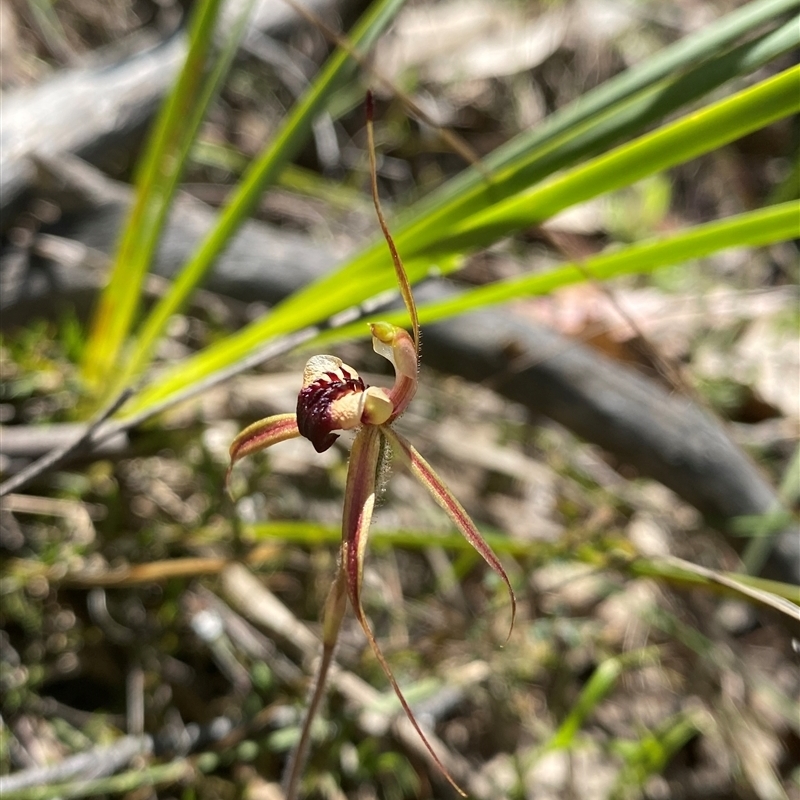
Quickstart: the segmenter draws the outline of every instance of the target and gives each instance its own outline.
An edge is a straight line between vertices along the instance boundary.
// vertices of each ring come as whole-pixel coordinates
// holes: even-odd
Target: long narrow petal
[[[426,461],[412,445],[388,426],[382,426],[381,431],[390,444],[394,453],[400,458],[413,474],[428,490],[436,501],[445,511],[460,531],[486,562],[504,582],[508,589],[512,606],[512,615],[509,637],[514,624],[516,613],[516,599],[509,578],[500,561],[480,533],[465,510]]]
[[[342,564],[347,576],[348,590],[354,606],[360,605],[360,589],[362,578],[364,557],[375,500],[377,473],[381,444],[380,429],[376,426],[367,425],[360,430],[352,446],[346,484],[343,517]]]
[[[410,721],[444,776],[462,796],[466,796],[447,770],[425,736],[401,690],[388,663],[378,645],[364,612],[361,599],[361,589],[365,551],[375,500],[377,474],[383,442],[381,434],[384,428],[375,426],[365,426],[359,433],[352,448],[347,480],[343,520],[342,563],[346,575],[348,592],[353,609],[375,655]]]
[[[251,424],[236,436],[232,443],[229,451],[231,460],[225,478],[225,484],[227,487],[233,466],[236,462],[249,455],[262,450],[279,442],[300,436],[297,424],[296,414],[291,413],[268,417]]]
[[[396,277],[403,299],[412,323],[414,352],[418,357],[420,344],[420,329],[417,308],[409,280],[405,268],[398,252],[382,211],[378,192],[376,156],[373,127],[373,118],[374,108],[372,92],[368,90],[366,98],[366,107],[368,146],[372,194],[377,217],[383,234],[389,248],[395,269]]]

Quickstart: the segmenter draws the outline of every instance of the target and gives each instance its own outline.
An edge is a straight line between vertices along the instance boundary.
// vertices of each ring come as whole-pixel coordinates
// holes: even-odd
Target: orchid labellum
[[[391,426],[405,410],[416,392],[418,377],[419,330],[416,310],[406,274],[385,224],[377,198],[371,130],[371,109],[368,101],[368,129],[376,211],[391,252],[400,288],[411,318],[414,335],[385,321],[371,324],[373,349],[392,363],[396,377],[391,390],[366,385],[357,372],[333,355],[314,355],[305,366],[296,412],[269,417],[252,424],[237,436],[230,447],[231,467],[242,458],[288,439],[303,436],[321,453],[333,445],[340,431],[357,430],[348,467],[343,514],[342,539],[338,570],[323,613],[323,655],[299,742],[289,764],[284,787],[287,800],[294,800],[309,741],[311,723],[318,709],[348,600],[403,708],[443,774],[460,793],[464,794],[436,755],[415,718],[371,630],[362,606],[361,591],[365,553],[381,468],[389,453],[411,471],[449,516],[458,529],[508,587],[512,604],[512,627],[516,606],[512,588],[505,570],[460,503],[415,448]]]

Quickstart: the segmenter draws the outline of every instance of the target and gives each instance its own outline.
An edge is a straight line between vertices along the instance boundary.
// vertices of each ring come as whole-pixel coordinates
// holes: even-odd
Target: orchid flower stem
[[[330,589],[323,613],[323,649],[312,692],[308,702],[299,740],[287,764],[284,779],[284,792],[286,800],[296,800],[302,771],[305,765],[311,740],[311,729],[324,695],[328,676],[333,660],[339,633],[346,609],[347,592],[345,571],[340,563],[336,579]]]

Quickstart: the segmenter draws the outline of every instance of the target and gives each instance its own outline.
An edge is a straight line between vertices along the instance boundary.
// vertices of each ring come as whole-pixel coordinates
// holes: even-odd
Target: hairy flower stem
[[[328,676],[333,660],[339,632],[346,609],[347,592],[346,575],[342,564],[340,563],[336,578],[329,592],[323,614],[323,649],[316,677],[303,722],[299,740],[288,761],[284,775],[283,788],[286,800],[296,800],[301,776],[308,754],[311,738],[311,729],[324,695]]]

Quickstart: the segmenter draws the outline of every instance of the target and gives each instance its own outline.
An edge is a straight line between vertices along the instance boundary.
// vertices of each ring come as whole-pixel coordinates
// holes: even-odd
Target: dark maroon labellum
[[[317,452],[324,452],[332,446],[339,436],[330,432],[341,427],[340,421],[335,419],[332,412],[335,401],[350,393],[363,392],[366,387],[361,377],[354,377],[343,367],[344,380],[334,372],[329,372],[301,390],[298,396],[297,411],[297,423],[300,434],[311,442]]]

